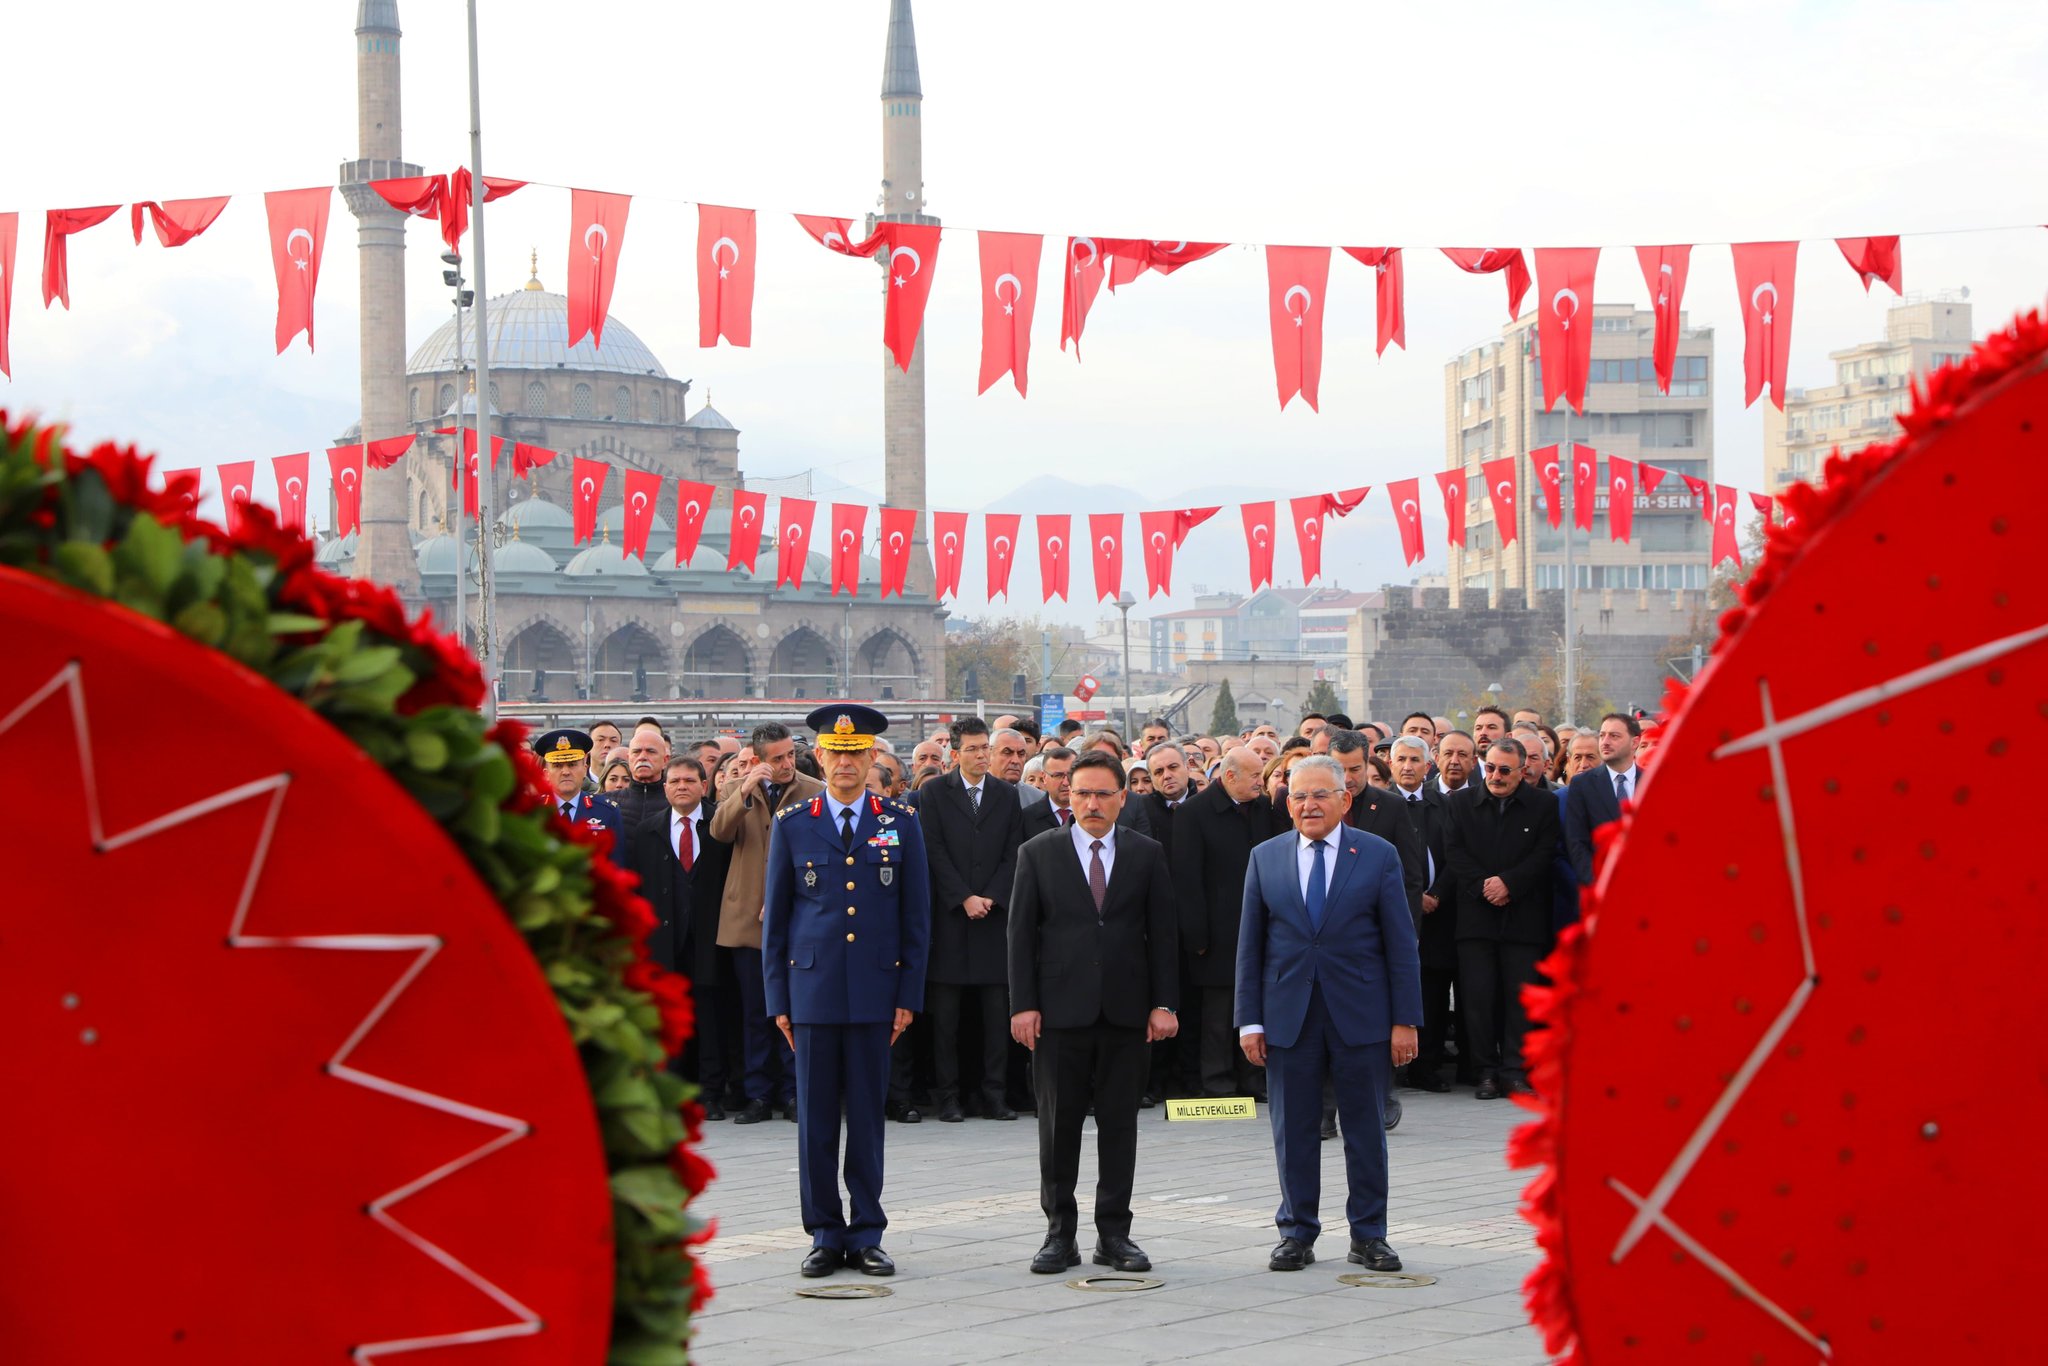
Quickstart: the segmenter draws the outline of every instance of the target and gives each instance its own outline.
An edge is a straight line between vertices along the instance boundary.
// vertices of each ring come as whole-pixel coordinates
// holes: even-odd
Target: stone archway
[[[821,698],[833,696],[838,690],[838,661],[826,639],[810,626],[799,626],[784,635],[775,647],[765,681],[767,696],[778,698]]]
[[[700,631],[684,652],[680,690],[684,695],[699,698],[743,698],[749,695],[753,669],[752,655],[743,638],[731,628],[722,624],[714,624]]]
[[[606,637],[597,653],[591,686],[592,696],[610,699],[629,699],[640,702],[673,696],[668,658],[655,634],[640,622],[628,621]]]
[[[873,633],[862,642],[854,656],[851,679],[851,691],[855,696],[891,700],[918,696],[919,663],[915,649],[904,635],[893,628],[884,628]]]
[[[578,694],[579,670],[573,647],[567,635],[551,622],[536,620],[527,624],[511,637],[505,648],[504,679],[508,700],[552,701],[572,699]]]

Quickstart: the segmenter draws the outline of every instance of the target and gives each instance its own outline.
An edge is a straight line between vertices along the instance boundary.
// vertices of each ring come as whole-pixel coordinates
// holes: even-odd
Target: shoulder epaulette
[[[801,808],[799,804],[791,804],[783,807],[776,811],[775,817],[778,821],[787,817]]]
[[[899,799],[892,798],[886,803],[896,810],[908,814],[916,814],[916,807]]]

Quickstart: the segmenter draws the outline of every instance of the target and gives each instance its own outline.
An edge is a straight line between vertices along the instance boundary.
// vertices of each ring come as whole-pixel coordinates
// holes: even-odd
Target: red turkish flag
[[[1544,409],[1550,412],[1561,395],[1575,411],[1583,413],[1593,327],[1594,282],[1600,250],[1596,248],[1537,248],[1535,252],[1539,299],[1538,325]]]
[[[88,208],[72,209],[52,209],[47,211],[43,281],[43,292],[46,308],[55,300],[69,309],[67,237],[101,223],[118,211],[120,204]]]
[[[1068,599],[1071,534],[1071,516],[1067,514],[1038,514],[1035,520],[1038,537],[1038,556],[1041,578],[1042,600],[1049,602],[1056,596],[1063,601]]]
[[[1290,500],[1291,514],[1299,550],[1304,584],[1312,583],[1320,574],[1324,513],[1328,495],[1311,495]]]
[[[560,452],[524,442],[513,442],[512,477],[519,479],[528,479],[532,470],[550,463]],[[502,438],[493,437],[493,469],[497,467]]]
[[[982,282],[982,342],[979,392],[984,392],[1004,374],[1009,373],[1020,397],[1026,394],[1030,336],[1043,240],[1039,234],[984,232],[978,233]]]
[[[876,238],[885,249],[888,268],[888,289],[883,340],[901,369],[908,371],[916,346],[935,271],[940,242],[940,228],[934,224],[884,223],[877,229]]]
[[[1177,550],[1184,544],[1194,528],[1211,519],[1220,511],[1220,507],[1211,507],[1204,508],[1184,509],[1174,512],[1173,546]]]
[[[409,433],[368,443],[366,450],[366,461],[369,469],[387,469],[411,449],[416,439],[414,434]],[[468,448],[474,449],[473,432]]]
[[[1687,245],[1638,246],[1637,255],[1645,281],[1652,295],[1655,324],[1653,355],[1660,392],[1668,394],[1679,335],[1681,310],[1689,266],[1691,246]]]
[[[1173,555],[1179,543],[1176,537],[1176,524],[1179,514],[1173,511],[1144,511],[1139,513],[1148,598],[1163,592],[1170,593]]]
[[[621,544],[623,553],[645,560],[647,543],[658,501],[662,477],[659,473],[628,469],[623,474],[622,507],[623,514]]]
[[[1323,347],[1323,315],[1331,253],[1328,247],[1266,246],[1269,287],[1269,320],[1280,406],[1283,410],[1296,393],[1304,398],[1312,410],[1317,410]]]
[[[1117,598],[1121,591],[1123,514],[1119,513],[1089,514],[1089,525],[1098,601]]]
[[[984,517],[987,596],[991,601],[999,594],[1007,597],[1010,574],[1014,562],[1015,548],[1021,515],[1014,513],[986,513]]]
[[[571,477],[573,544],[580,545],[590,540],[595,533],[599,502],[611,467],[605,462],[578,456],[573,458]]]
[[[1716,567],[1725,560],[1733,560],[1739,568],[1742,562],[1736,525],[1737,517],[1736,491],[1728,486],[1716,485],[1714,489],[1714,504],[1711,567]]]
[[[677,501],[675,563],[680,566],[689,566],[699,545],[704,524],[714,496],[714,486],[705,482],[678,480]]]
[[[884,598],[893,595],[902,596],[908,574],[912,547],[919,514],[918,509],[882,507],[879,516],[880,570],[880,595]]]
[[[1867,292],[1874,281],[1882,281],[1892,288],[1896,295],[1902,295],[1902,263],[1899,236],[1884,237],[1838,238],[1836,242],[1851,268],[1857,272]]]
[[[1482,463],[1482,472],[1494,511],[1502,549],[1512,543],[1517,533],[1516,509],[1518,482],[1516,459],[1512,456],[1508,456]]]
[[[1402,249],[1394,247],[1345,247],[1347,254],[1375,271],[1376,282],[1377,355],[1382,355],[1389,342],[1405,349],[1405,285]]]
[[[1061,344],[1063,352],[1069,340],[1073,342],[1077,361],[1079,357],[1079,343],[1089,311],[1105,279],[1106,267],[1095,239],[1087,237],[1069,237],[1063,271],[1063,298]]]
[[[1510,248],[1442,248],[1443,254],[1461,269],[1474,274],[1505,272],[1509,318],[1518,317],[1522,300],[1530,285],[1530,273],[1521,249]]]
[[[274,480],[277,487],[280,525],[303,532],[306,527],[306,500],[310,451],[272,457]]]
[[[293,337],[303,330],[307,338],[309,353],[314,349],[314,303],[332,194],[332,187],[321,187],[266,193],[265,201],[278,297],[275,337],[277,353],[282,354]]]
[[[1654,494],[1667,472],[1664,468],[1645,462],[1638,462],[1637,467],[1637,481],[1642,492]]]
[[[1773,520],[1773,515],[1775,508],[1775,500],[1768,494],[1752,492],[1748,494],[1753,506],[1762,517],[1768,526]]]
[[[469,168],[463,165],[452,172],[447,179],[448,188],[441,207],[442,236],[450,251],[459,251],[459,241],[467,229],[474,199],[473,182]],[[485,175],[483,202],[489,203],[523,188],[528,182]]]
[[[1745,407],[1753,404],[1768,382],[1773,402],[1783,411],[1793,315],[1797,241],[1736,244],[1732,248],[1738,292],[1745,324]]]
[[[364,448],[361,444],[329,448],[327,453],[330,470],[330,480],[336,502],[335,534],[341,536],[357,530],[360,524],[360,508],[364,469]]]
[[[851,219],[802,215],[792,215],[811,237],[822,245],[839,254],[860,257],[870,257],[881,247],[880,234],[859,243],[853,241]]]
[[[785,496],[779,500],[779,530],[777,538],[777,588],[787,585],[800,589],[807,558],[809,540],[815,512],[815,501]]]
[[[958,596],[968,514],[964,512],[944,512],[934,511],[932,515],[932,542],[935,564],[935,597]]]
[[[11,324],[11,302],[18,232],[18,212],[0,213],[0,373],[11,375],[11,357],[9,343]]]
[[[751,314],[755,285],[755,211],[700,203],[697,259],[700,347],[714,347],[721,335],[737,348],[751,346]]]
[[[1466,472],[1461,468],[1437,473],[1435,477],[1440,486],[1447,523],[1447,538],[1450,543],[1465,547]]]
[[[1531,450],[1529,454],[1531,467],[1536,476],[1544,502],[1544,509],[1550,526],[1554,529],[1561,527],[1562,501],[1561,489],[1562,473],[1560,446],[1552,445]]]
[[[223,527],[232,536],[240,531],[243,507],[253,500],[254,460],[221,463],[217,468],[223,505]]]
[[[201,478],[201,470],[197,467],[162,470],[164,492],[168,494],[176,494],[182,498],[185,513],[195,512],[198,503]],[[359,447],[350,447],[343,450],[359,450]]]
[[[1335,494],[1322,495],[1322,508],[1325,514],[1343,517],[1362,503],[1369,493],[1371,485],[1341,491]]]
[[[1608,459],[1608,476],[1607,485],[1610,540],[1626,543],[1631,540],[1634,505],[1636,493],[1637,469],[1635,462],[1610,455]]]
[[[1103,253],[1108,257],[1108,283],[1113,293],[1119,285],[1128,284],[1149,269],[1168,275],[1186,265],[1211,255],[1225,248],[1228,243],[1199,243],[1100,238]]]
[[[1425,552],[1419,505],[1419,478],[1411,478],[1392,482],[1387,486],[1388,495],[1396,517],[1406,563],[1412,565],[1424,558]]]
[[[160,243],[167,248],[184,245],[212,225],[229,201],[229,196],[165,201],[161,203],[146,201],[131,205],[131,223],[136,244],[141,244],[144,216],[148,215]]]
[[[480,509],[480,491],[478,449],[474,429],[466,430],[462,456],[451,466],[451,488],[461,489],[463,513],[472,518],[478,517]],[[496,455],[498,438],[493,438],[493,454]]]
[[[1597,489],[1598,452],[1590,446],[1573,443],[1573,522],[1578,529],[1592,530]]]
[[[766,510],[766,493],[736,489],[733,493],[733,507],[729,524],[728,571],[743,566],[751,574],[755,573]]]
[[[833,547],[831,559],[832,584],[831,593],[836,596],[842,589],[850,595],[857,597],[862,543],[867,509],[865,505],[853,505],[835,502],[832,506],[832,525]]]
[[[625,237],[631,196],[572,188],[571,233],[569,244],[567,307],[568,345],[573,347],[587,335],[599,349]]]
[[[1689,475],[1680,475],[1700,509],[1703,520],[1712,521],[1715,514],[1715,501],[1711,487],[1705,480]]]
[[[1275,501],[1242,504],[1241,513],[1248,552],[1250,585],[1253,591],[1271,584],[1274,540]]]
[[[441,217],[443,205],[450,193],[447,177],[438,174],[373,180],[369,187],[394,209],[409,216],[435,220]]]

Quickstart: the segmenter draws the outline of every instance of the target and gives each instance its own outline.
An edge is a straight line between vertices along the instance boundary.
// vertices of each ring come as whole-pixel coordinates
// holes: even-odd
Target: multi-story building
[[[1223,660],[1241,658],[1240,637],[1240,609],[1246,599],[1231,592],[1206,593],[1197,588],[1194,607],[1149,618],[1153,671],[1180,671],[1193,659]]]
[[[1888,309],[1884,341],[1865,343],[1830,355],[1836,366],[1835,384],[1791,391],[1783,411],[1768,405],[1764,413],[1766,487],[1774,493],[1793,482],[1811,482],[1819,475],[1827,455],[1838,447],[1850,451],[1893,434],[1895,415],[1909,405],[1911,382],[1941,366],[1962,359],[1973,343],[1972,310],[1964,290],[1927,297],[1910,296]]]

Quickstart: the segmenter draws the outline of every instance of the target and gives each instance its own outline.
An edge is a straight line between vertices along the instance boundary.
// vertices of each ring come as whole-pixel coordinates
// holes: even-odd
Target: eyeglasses
[[[1289,802],[1298,802],[1310,800],[1321,802],[1331,801],[1338,795],[1337,791],[1329,789],[1318,789],[1314,790],[1289,790]]]
[[[1070,797],[1076,802],[1087,800],[1103,801],[1120,794],[1120,789],[1077,789],[1070,790]]]
[[[1512,764],[1502,764],[1484,763],[1480,766],[1487,775],[1514,775],[1520,771],[1520,765]]]

